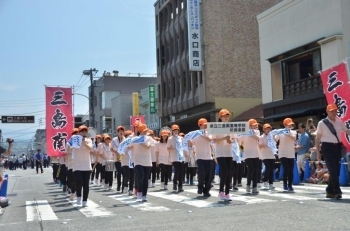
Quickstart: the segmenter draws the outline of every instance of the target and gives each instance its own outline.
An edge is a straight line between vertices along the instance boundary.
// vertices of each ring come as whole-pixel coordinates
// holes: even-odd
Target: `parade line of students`
[[[88,128],[84,125],[72,131],[71,136],[82,137],[80,146],[75,146],[68,142],[66,156],[60,158],[59,162],[53,165],[54,170],[53,177],[63,185],[63,190],[70,192],[70,200],[76,201],[78,205],[88,206],[89,184],[99,185],[109,190],[113,190],[113,178],[117,178],[117,192],[133,196],[144,202],[148,201],[147,192],[149,187],[155,187],[155,181],[160,178],[162,189],[168,190],[168,181],[173,181],[172,191],[183,192],[183,184],[194,185],[195,174],[198,174],[197,193],[206,197],[211,197],[210,191],[213,186],[215,164],[220,165],[219,200],[230,201],[230,189],[237,191],[241,183],[242,176],[240,166],[240,162],[244,159],[247,166],[247,178],[246,193],[258,194],[258,183],[260,182],[262,165],[264,166],[263,188],[273,190],[275,155],[278,155],[284,170],[283,177],[283,190],[289,192],[295,191],[292,186],[295,151],[296,131],[291,129],[295,126],[291,118],[284,119],[283,124],[285,128],[273,130],[269,124],[263,124],[263,134],[258,129],[259,123],[254,119],[249,120],[249,134],[240,135],[230,134],[210,135],[207,131],[207,120],[203,118],[198,120],[198,130],[192,132],[187,135],[180,133],[180,127],[175,124],[170,128],[163,128],[160,132],[160,138],[154,136],[153,131],[148,129],[147,124],[135,123],[134,131],[126,130],[122,125],[116,129],[117,137],[113,138],[106,134],[87,138]],[[330,122],[336,130],[339,137],[341,131],[350,133],[343,123],[333,116],[336,105],[327,105],[327,121],[321,120],[319,124],[320,129],[316,131],[316,141],[326,143],[322,147],[322,151],[328,166],[330,174],[326,197],[340,199],[342,194],[336,181],[337,177],[331,175],[336,173],[340,156],[338,147],[331,131],[323,123]],[[230,112],[223,108],[219,113],[220,121],[224,123],[229,121]],[[278,148],[275,142],[279,142]]]

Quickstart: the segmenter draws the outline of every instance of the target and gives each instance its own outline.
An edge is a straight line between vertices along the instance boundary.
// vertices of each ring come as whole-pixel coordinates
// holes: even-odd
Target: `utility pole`
[[[90,111],[90,125],[91,127],[95,127],[96,126],[95,121],[94,104],[94,87],[95,87],[93,83],[93,78],[96,74],[99,71],[95,69],[97,68],[90,68],[89,70],[85,70],[84,69],[83,74],[90,77]]]

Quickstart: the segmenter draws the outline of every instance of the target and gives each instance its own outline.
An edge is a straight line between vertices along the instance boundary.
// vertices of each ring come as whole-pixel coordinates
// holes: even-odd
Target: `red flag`
[[[46,136],[47,154],[50,156],[62,156],[66,149],[66,144],[72,130],[74,126],[74,121],[72,111],[72,88],[56,87],[45,87],[46,93]]]
[[[135,131],[135,125],[136,121],[139,121],[141,123],[145,123],[145,117],[142,115],[138,116],[132,116],[130,117],[131,123],[131,128],[134,133]]]
[[[328,104],[335,103],[338,107],[337,116],[345,123],[347,128],[350,129],[350,91],[349,80],[347,70],[346,63],[343,62],[340,64],[325,70],[321,71],[321,76],[323,84],[323,88],[325,93]],[[343,132],[341,139],[343,143],[347,148],[348,151],[350,151],[350,137]]]

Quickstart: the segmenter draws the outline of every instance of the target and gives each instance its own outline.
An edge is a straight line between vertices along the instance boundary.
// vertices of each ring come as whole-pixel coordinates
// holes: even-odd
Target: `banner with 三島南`
[[[350,103],[350,87],[348,83],[349,81],[348,73],[346,64],[347,63],[343,62],[339,64],[325,70],[322,70],[321,75],[323,86],[324,92],[326,96],[327,102],[329,104],[333,103],[338,106],[337,117],[341,119],[345,124],[348,129],[350,129],[350,107],[349,109]],[[341,138],[339,138],[346,147],[348,152],[350,149],[350,136],[343,133]]]
[[[62,156],[66,149],[66,144],[72,130],[74,126],[74,120],[72,112],[72,88],[64,87],[49,87],[45,86],[46,98],[46,140],[47,154],[50,156]]]

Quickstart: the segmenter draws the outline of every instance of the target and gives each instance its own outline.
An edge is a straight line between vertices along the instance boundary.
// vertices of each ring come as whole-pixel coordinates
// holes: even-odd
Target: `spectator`
[[[0,146],[0,154],[9,156],[11,154],[13,143],[13,139],[9,138],[5,141],[8,143],[8,147],[7,151],[4,147]]]
[[[297,162],[299,175],[301,174],[301,170],[304,171],[305,169],[304,170],[305,153],[306,155],[309,151],[310,147],[310,140],[309,136],[306,132],[306,127],[304,124],[300,123],[298,127],[298,130],[300,134],[299,137],[297,144],[295,147],[295,148],[297,151]]]

